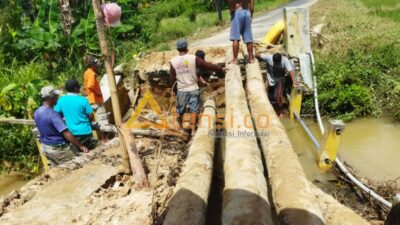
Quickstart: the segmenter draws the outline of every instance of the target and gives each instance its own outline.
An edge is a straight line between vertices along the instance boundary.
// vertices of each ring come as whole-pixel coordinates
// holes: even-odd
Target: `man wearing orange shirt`
[[[98,71],[102,64],[98,59],[92,56],[86,56],[85,60],[86,70],[84,74],[84,85],[88,100],[93,109],[95,115],[95,119],[99,127],[108,124],[107,113],[103,105],[104,101],[103,100],[103,96],[100,87],[100,85],[96,77],[98,75]],[[105,136],[99,132],[100,137],[104,143],[105,141]]]

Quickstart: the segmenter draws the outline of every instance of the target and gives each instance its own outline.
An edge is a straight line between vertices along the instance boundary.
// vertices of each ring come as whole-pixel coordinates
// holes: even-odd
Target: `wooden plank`
[[[0,124],[9,124],[26,125],[35,126],[35,121],[30,119],[23,119],[7,118],[0,118]]]

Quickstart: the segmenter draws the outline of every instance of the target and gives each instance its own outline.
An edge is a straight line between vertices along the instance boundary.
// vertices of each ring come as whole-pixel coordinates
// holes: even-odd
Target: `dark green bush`
[[[39,170],[39,162],[38,151],[35,142],[35,140],[31,132],[32,126],[0,125],[0,144],[1,148],[0,153],[0,173],[5,173],[13,171],[19,172],[24,175],[29,176],[37,174]]]

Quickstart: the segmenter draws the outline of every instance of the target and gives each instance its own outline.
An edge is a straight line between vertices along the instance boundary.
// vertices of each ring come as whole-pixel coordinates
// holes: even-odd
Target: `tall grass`
[[[379,8],[389,6],[387,7],[392,7],[397,5],[397,7],[400,3],[398,0],[362,0],[363,4],[364,4],[368,7],[373,8]]]
[[[400,1],[396,0],[362,0],[362,1],[367,7],[371,9],[371,14],[377,15],[381,17],[393,20],[397,22],[400,22]]]
[[[324,18],[323,22],[326,26],[322,33],[331,40],[321,48],[314,48],[317,62],[317,73],[320,91],[320,99],[324,113],[334,116],[340,116],[345,119],[351,119],[362,116],[378,116],[386,112],[400,111],[400,44],[398,40],[400,33],[400,22],[396,19],[398,15],[388,18],[382,18],[381,14],[371,13],[372,8],[379,7],[386,11],[385,6],[398,1],[346,0],[338,0],[334,1],[320,0],[312,9],[312,21],[317,24]],[[312,99],[305,101],[305,108],[311,109]],[[395,113],[394,115],[400,118],[400,113]]]

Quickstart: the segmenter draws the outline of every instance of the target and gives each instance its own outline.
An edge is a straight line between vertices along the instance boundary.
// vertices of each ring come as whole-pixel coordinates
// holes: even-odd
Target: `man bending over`
[[[283,103],[285,82],[287,74],[289,74],[293,84],[296,84],[294,71],[293,67],[291,63],[287,57],[283,56],[279,53],[275,53],[274,55],[270,54],[257,55],[258,59],[267,63],[267,69],[268,91],[268,96],[276,111],[279,116],[283,116]]]

